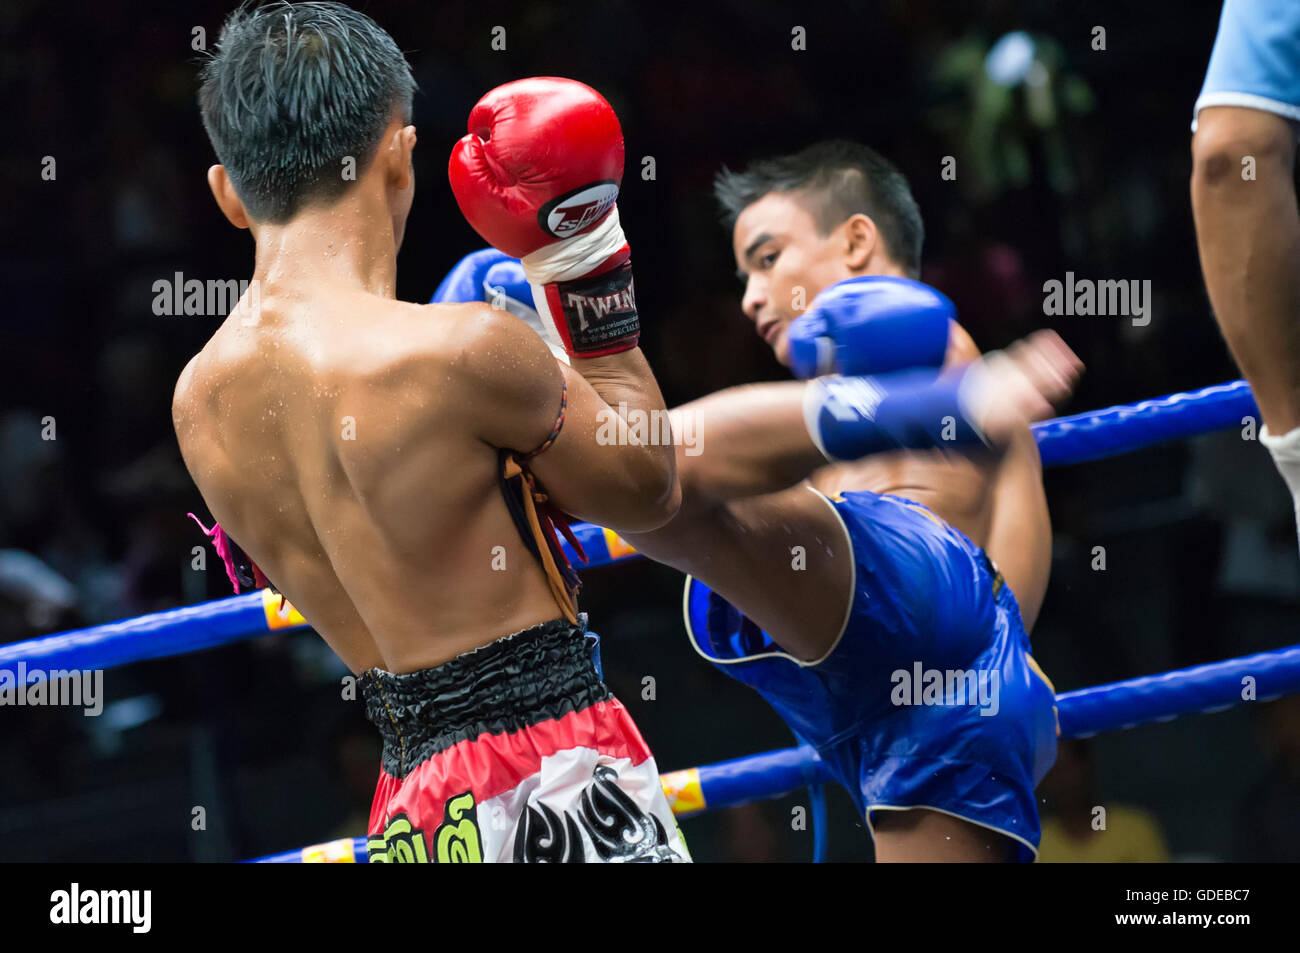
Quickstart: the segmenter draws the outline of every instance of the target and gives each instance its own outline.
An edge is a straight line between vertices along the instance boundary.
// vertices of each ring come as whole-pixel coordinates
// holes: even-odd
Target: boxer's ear
[[[412,155],[417,141],[416,129],[412,124],[397,129],[388,137],[388,173],[392,186],[400,191],[410,188],[413,171]]]
[[[218,164],[210,167],[207,173],[207,180],[215,200],[225,217],[237,228],[248,229],[250,225],[250,219],[229,178],[223,165]]]
[[[842,225],[844,246],[845,263],[852,273],[857,274],[865,270],[874,253],[880,249],[878,232],[873,220],[865,214],[856,213]]]
[[[396,129],[388,139],[385,160],[388,164],[384,180],[388,186],[388,200],[392,216],[395,245],[400,250],[404,236],[405,224],[412,205],[414,190],[414,171],[412,157],[417,138],[414,126],[408,125]]]

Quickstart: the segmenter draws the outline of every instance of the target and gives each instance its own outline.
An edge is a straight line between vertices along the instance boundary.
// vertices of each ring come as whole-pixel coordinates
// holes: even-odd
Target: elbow
[[[1239,189],[1254,190],[1253,180],[1270,176],[1291,178],[1294,159],[1294,132],[1286,121],[1268,114],[1239,109],[1219,109],[1200,112],[1198,119],[1198,128],[1192,140],[1192,190],[1194,202],[1203,202],[1216,196],[1240,194]],[[1252,174],[1246,175],[1246,159],[1251,159]]]
[[[650,452],[640,455],[626,473],[628,507],[620,529],[632,533],[653,532],[671,521],[681,507],[682,489],[678,479],[673,446],[643,448]]]

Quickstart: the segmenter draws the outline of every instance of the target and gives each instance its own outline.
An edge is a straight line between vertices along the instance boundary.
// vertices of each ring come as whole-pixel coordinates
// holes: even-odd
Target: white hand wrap
[[[591,278],[595,270],[621,253],[626,258],[627,244],[615,206],[602,221],[589,232],[548,245],[521,259],[524,275],[531,288],[537,313],[546,330],[543,338],[576,356],[599,356],[634,346],[639,329],[630,266],[626,262]]]

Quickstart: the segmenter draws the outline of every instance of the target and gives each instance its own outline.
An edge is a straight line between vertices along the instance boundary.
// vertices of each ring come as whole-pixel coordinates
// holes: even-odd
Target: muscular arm
[[[1019,602],[1026,631],[1031,631],[1041,608],[1050,575],[1052,547],[1052,532],[1037,443],[1027,425],[1012,441],[1000,462],[992,493],[993,507],[987,550],[1007,581]]]
[[[808,381],[794,381],[735,386],[676,408],[671,412],[677,440],[685,442],[686,452],[678,454],[678,472],[684,492],[699,500],[725,501],[777,492],[803,481],[828,463],[809,435],[804,417],[803,403]],[[964,329],[951,321],[949,344],[944,367],[953,367],[978,359],[980,353]]]
[[[664,411],[662,396],[639,349],[603,358],[574,362],[574,368],[559,364],[533,330],[512,316],[484,305],[465,305],[475,310],[466,331],[461,363],[473,399],[472,416],[478,437],[491,445],[527,453],[539,447],[551,433],[560,405],[562,389],[568,389],[563,429],[549,449],[528,462],[554,503],[567,513],[624,532],[643,532],[659,527],[671,518],[681,503],[672,444],[636,444],[622,436],[616,406],[626,403],[626,413]]]
[[[792,486],[828,463],[810,438],[803,416],[803,400],[807,382],[794,381],[748,385],[730,388],[678,407],[671,412],[674,432],[682,446],[677,459],[683,492],[695,499],[721,501],[772,493]]]

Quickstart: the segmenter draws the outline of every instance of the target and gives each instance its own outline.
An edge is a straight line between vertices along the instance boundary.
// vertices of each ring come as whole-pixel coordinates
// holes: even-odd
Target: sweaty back
[[[419,307],[348,289],[306,297],[264,291],[255,324],[233,314],[187,370],[179,387],[204,410],[176,421],[186,461],[214,516],[354,671],[375,667],[397,672],[433,665],[506,634],[559,615],[545,576],[519,536],[498,488],[499,451],[474,435],[474,396],[454,370],[462,345],[456,331],[465,309],[457,306]]]

